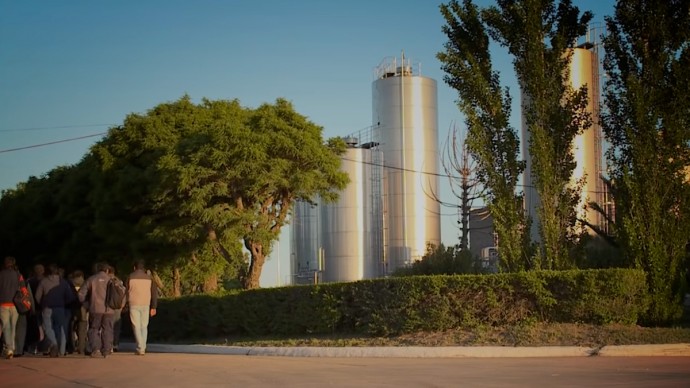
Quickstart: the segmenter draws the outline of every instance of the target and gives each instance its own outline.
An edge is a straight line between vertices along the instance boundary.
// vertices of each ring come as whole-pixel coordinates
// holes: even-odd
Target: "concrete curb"
[[[393,358],[489,358],[512,357],[526,358],[533,357],[577,357],[600,356],[616,357],[635,356],[690,356],[690,344],[632,345],[608,346],[596,348],[569,346],[523,347],[505,347],[497,346],[475,347],[461,347],[457,346],[441,347],[287,347],[246,347],[196,344],[192,345],[149,344],[146,352],[157,353],[178,353],[203,354],[292,357],[335,357],[348,358],[352,357]],[[134,343],[122,343],[119,348],[124,351],[134,350]]]
[[[599,350],[598,355],[601,356],[622,357],[627,356],[690,356],[690,344],[651,344],[647,345],[628,345],[606,346]]]
[[[528,348],[506,347],[347,347],[337,348],[315,347],[302,347],[286,348],[275,347],[271,348],[253,348],[250,355],[312,357],[377,357],[400,358],[485,358],[508,357],[558,357],[587,356],[589,349],[581,347],[540,347]]]

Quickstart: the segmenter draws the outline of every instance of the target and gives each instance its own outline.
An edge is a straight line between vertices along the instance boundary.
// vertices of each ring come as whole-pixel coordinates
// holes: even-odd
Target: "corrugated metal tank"
[[[572,148],[576,165],[571,180],[573,184],[584,178],[584,183],[578,207],[578,217],[585,219],[592,224],[601,226],[604,221],[598,212],[592,210],[584,211],[584,205],[588,202],[593,201],[603,204],[603,196],[604,188],[600,176],[602,170],[601,129],[598,123],[599,85],[599,68],[598,55],[590,44],[582,47],[573,49],[569,70],[570,74],[569,82],[571,87],[578,89],[586,84],[588,92],[588,102],[587,109],[592,116],[592,124],[573,140]],[[529,149],[530,134],[527,129],[524,113],[524,107],[530,102],[523,92],[522,99],[523,110],[522,121],[522,145],[523,155],[526,155],[526,167],[523,178],[525,193],[525,207],[529,216],[533,219],[530,235],[534,241],[540,241],[539,230],[539,222],[537,210],[540,202],[531,173],[532,165]]]
[[[320,206],[301,201],[297,201],[294,205],[291,221],[292,242],[291,247],[291,266],[294,270],[293,277],[293,284],[314,283],[314,275],[320,268],[320,252],[321,242],[320,235],[321,229],[320,210]]]
[[[372,149],[356,148],[352,142],[351,147],[347,149],[342,158],[341,170],[349,175],[350,183],[340,194],[339,200],[335,203],[321,205],[321,234],[324,263],[323,272],[323,282],[343,282],[374,278],[379,276],[377,255],[374,251],[374,234],[376,233],[372,203],[372,184],[378,183],[372,181]]]
[[[437,245],[441,241],[440,225],[440,204],[431,197],[430,193],[438,193],[438,163],[437,86],[435,80],[423,76],[403,57],[384,60],[376,69],[372,90],[373,96],[373,125],[385,162],[383,177],[384,221],[384,247],[388,273],[421,259],[425,255],[428,242]]]

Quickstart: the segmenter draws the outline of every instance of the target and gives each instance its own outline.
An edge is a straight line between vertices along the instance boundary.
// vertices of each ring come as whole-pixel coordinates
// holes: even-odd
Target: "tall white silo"
[[[577,210],[578,219],[583,219],[595,226],[603,227],[604,218],[597,212],[589,208],[585,209],[585,205],[589,202],[596,202],[603,205],[604,197],[604,186],[601,179],[602,169],[602,137],[599,122],[599,61],[596,47],[589,42],[573,49],[569,70],[569,84],[575,91],[586,84],[588,95],[587,110],[592,116],[592,125],[584,129],[582,133],[574,138],[572,145],[572,150],[576,165],[570,181],[573,185],[582,180],[583,184]],[[540,241],[539,231],[539,220],[537,210],[540,205],[539,197],[534,186],[534,180],[532,176],[532,164],[529,152],[529,145],[530,137],[523,113],[522,124],[522,143],[523,155],[526,155],[526,168],[524,174],[525,196],[525,204],[526,210],[533,220],[530,234],[534,241]],[[523,94],[523,110],[529,99]]]
[[[418,63],[414,67],[404,55],[400,58],[386,58],[376,69],[372,87],[373,101],[373,129],[383,155],[384,164],[383,181],[383,204],[384,251],[387,273],[421,259],[426,252],[427,244],[440,245],[440,206],[431,193],[439,193],[438,172],[438,139],[437,86],[435,80],[421,76]]]
[[[584,207],[590,202],[595,202],[603,206],[604,192],[603,183],[601,178],[602,170],[602,137],[599,122],[599,59],[597,53],[592,45],[586,44],[574,50],[570,67],[570,83],[573,88],[578,89],[586,85],[588,95],[587,110],[592,118],[592,125],[584,130],[582,134],[575,138],[573,144],[573,151],[577,164],[573,174],[573,183],[583,179],[583,185],[578,206],[578,217],[593,225],[602,226],[603,218],[599,212]]]
[[[381,232],[376,227],[372,193],[372,185],[381,184],[372,179],[372,169],[377,167],[372,165],[372,153],[377,151],[367,148],[358,147],[356,138],[345,138],[348,148],[342,158],[341,170],[347,173],[350,179],[348,186],[341,192],[337,203],[321,204],[321,232],[323,259],[323,282],[343,282],[374,278],[380,276],[378,267],[381,256],[375,249],[376,234]]]

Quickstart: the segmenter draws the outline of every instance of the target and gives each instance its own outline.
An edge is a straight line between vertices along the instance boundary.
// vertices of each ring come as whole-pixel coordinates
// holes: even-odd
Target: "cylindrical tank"
[[[438,165],[437,86],[435,80],[422,76],[404,57],[385,59],[376,69],[372,87],[373,99],[373,126],[385,163],[383,177],[384,219],[384,247],[388,273],[419,260],[426,254],[428,243],[440,245],[440,206],[431,193],[438,193]]]
[[[318,204],[313,204],[302,201],[297,201],[294,205],[291,221],[292,242],[291,247],[291,266],[295,272],[293,275],[293,284],[314,283],[314,274],[319,272],[320,266],[321,249],[320,228],[320,210]]]
[[[578,218],[587,220],[592,225],[601,226],[602,220],[600,213],[590,209],[584,210],[588,202],[596,202],[603,206],[603,185],[600,177],[601,173],[601,130],[599,126],[598,109],[599,100],[598,79],[598,56],[592,49],[576,48],[573,52],[570,65],[570,85],[576,90],[586,85],[588,94],[587,109],[592,118],[592,124],[573,140],[573,153],[577,164],[574,170],[572,179],[574,183],[582,181],[583,185],[578,206]]]
[[[342,158],[341,170],[347,173],[350,179],[350,184],[341,192],[337,203],[321,204],[321,231],[323,258],[323,280],[327,282],[343,282],[374,278],[378,276],[377,260],[378,256],[374,251],[373,236],[376,232],[372,204],[372,183],[372,149],[355,148],[354,143],[350,143],[350,147],[346,151]]]
[[[535,182],[532,175],[532,159],[529,149],[531,140],[531,136],[527,125],[525,112],[531,102],[524,90],[521,93],[521,140],[522,154],[525,159],[525,169],[523,173],[523,180],[524,196],[523,200],[526,216],[531,219],[529,234],[531,240],[537,242],[541,241],[540,232],[540,221],[538,211],[540,204],[540,196],[536,189]]]
[[[587,84],[588,101],[587,110],[592,116],[592,125],[584,129],[582,133],[574,138],[572,145],[572,151],[576,164],[571,180],[572,185],[582,182],[581,196],[577,208],[577,215],[579,219],[585,219],[593,225],[602,226],[603,220],[599,213],[591,209],[585,210],[585,205],[589,202],[596,202],[603,205],[603,184],[600,177],[602,170],[601,129],[598,122],[599,86],[599,68],[598,55],[591,44],[585,44],[580,47],[573,49],[569,69],[569,85],[576,90]],[[539,220],[537,210],[540,205],[539,196],[534,185],[534,180],[532,176],[532,161],[529,152],[530,135],[528,130],[524,113],[522,117],[522,143],[523,155],[526,155],[526,168],[524,172],[525,206],[527,213],[533,220],[530,234],[534,241],[540,241],[539,230]],[[529,103],[529,98],[523,93],[522,98],[523,111]]]

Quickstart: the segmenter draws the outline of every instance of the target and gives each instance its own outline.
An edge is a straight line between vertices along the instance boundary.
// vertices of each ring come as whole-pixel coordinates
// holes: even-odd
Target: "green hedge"
[[[358,333],[376,336],[385,336],[418,331],[432,331],[481,325],[509,325],[527,321],[635,324],[648,306],[644,271],[625,269],[541,271],[505,274],[420,276],[369,280],[355,282],[252,290],[224,296],[201,295],[161,300],[157,316],[151,320],[149,333],[152,340],[187,340],[214,339],[232,336],[281,336],[336,333]]]

